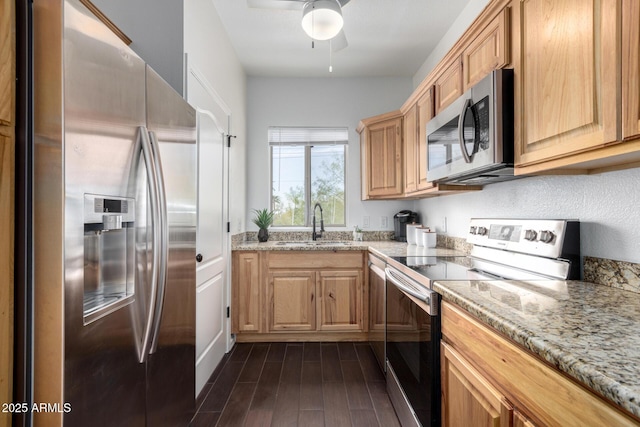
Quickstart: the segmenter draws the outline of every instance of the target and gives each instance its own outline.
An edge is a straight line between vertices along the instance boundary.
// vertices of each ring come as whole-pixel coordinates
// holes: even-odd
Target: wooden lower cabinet
[[[268,275],[268,301],[267,312],[270,332],[279,331],[312,331],[316,329],[316,312],[315,283],[316,271],[270,271]]]
[[[442,426],[447,427],[467,426],[472,427],[485,427],[510,426],[513,415],[513,410],[505,397],[497,390],[463,358],[447,344],[441,343]]]
[[[474,318],[459,306],[442,301],[442,366],[443,426],[481,426],[490,425],[587,427],[616,426],[640,426],[637,420],[552,367]]]
[[[263,325],[263,302],[261,298],[260,259],[258,252],[234,252],[232,259],[232,280],[233,284],[232,301],[233,310],[232,323],[232,329],[234,333],[243,332],[261,332],[264,330]]]
[[[349,271],[318,271],[317,278],[320,311],[318,316],[319,322],[318,329],[326,331],[363,330],[363,275],[361,270],[351,270]]]
[[[365,311],[369,309],[365,302],[365,287],[364,252],[296,251],[234,251],[232,259],[232,303],[231,307],[232,329],[240,341],[257,341],[317,339],[341,339],[366,340]]]

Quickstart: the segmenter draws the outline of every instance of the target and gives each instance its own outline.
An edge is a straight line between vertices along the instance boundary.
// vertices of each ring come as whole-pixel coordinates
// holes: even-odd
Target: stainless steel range
[[[490,288],[500,298],[524,298],[523,304],[534,300],[539,301],[544,298],[530,291],[523,295],[504,286],[504,279],[555,283],[559,280],[576,279],[580,278],[580,227],[578,221],[550,220],[472,219],[466,241],[473,245],[470,255],[455,257],[405,256],[388,258],[386,269],[386,326],[387,389],[403,426],[440,426],[440,356],[439,352],[440,334],[439,295],[432,290],[432,281],[459,280],[481,280],[496,284]]]

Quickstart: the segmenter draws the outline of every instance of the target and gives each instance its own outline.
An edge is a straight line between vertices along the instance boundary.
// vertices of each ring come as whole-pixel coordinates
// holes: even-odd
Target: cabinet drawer
[[[615,408],[552,368],[474,319],[463,310],[451,304],[442,302],[442,331],[443,339],[455,348],[493,383],[515,406],[531,412],[530,416],[543,425],[582,426],[636,425],[633,421]]]
[[[268,253],[268,269],[278,269],[282,268],[291,269],[329,269],[334,268],[338,269],[347,268],[363,268],[364,254],[362,251],[341,251],[337,252],[329,251],[274,251]]]

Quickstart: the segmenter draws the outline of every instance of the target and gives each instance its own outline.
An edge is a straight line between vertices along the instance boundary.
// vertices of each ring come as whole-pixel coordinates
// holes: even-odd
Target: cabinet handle
[[[203,258],[202,254],[197,254],[196,257],[196,261],[198,262],[202,262]]]

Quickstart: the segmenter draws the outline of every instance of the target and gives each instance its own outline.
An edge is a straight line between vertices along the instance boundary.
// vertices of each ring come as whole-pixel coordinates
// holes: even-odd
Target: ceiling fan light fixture
[[[307,2],[303,7],[302,27],[307,34],[314,40],[328,40],[336,36],[342,28],[344,23],[339,3],[335,0],[317,0]]]

